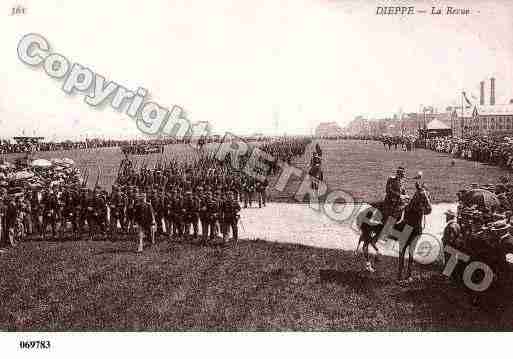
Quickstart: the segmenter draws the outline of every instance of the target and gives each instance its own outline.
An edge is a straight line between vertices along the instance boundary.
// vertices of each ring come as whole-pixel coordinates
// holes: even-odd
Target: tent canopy
[[[450,127],[444,123],[439,120],[435,119],[433,120],[427,124],[427,130],[446,130],[450,129]]]

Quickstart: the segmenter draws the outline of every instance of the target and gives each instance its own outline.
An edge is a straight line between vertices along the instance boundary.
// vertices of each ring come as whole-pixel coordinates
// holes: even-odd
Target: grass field
[[[385,257],[377,266],[378,272],[371,275],[361,271],[361,260],[346,252],[313,248],[287,244],[273,244],[261,241],[244,241],[228,248],[200,247],[192,244],[163,242],[139,255],[135,254],[133,242],[70,242],[60,243],[38,242],[27,243],[1,256],[0,271],[5,274],[0,277],[0,329],[5,330],[42,330],[57,331],[80,330],[166,330],[214,330],[218,331],[247,330],[513,330],[510,286],[483,297],[480,307],[471,306],[470,297],[458,287],[445,281],[435,268],[426,267],[412,285],[400,286],[394,281],[395,261]]]
[[[510,175],[502,169],[484,164],[457,159],[453,167],[449,155],[421,149],[414,152],[404,152],[399,150],[385,151],[382,144],[377,142],[349,141],[326,141],[319,142],[323,152],[323,164],[324,180],[330,190],[342,190],[352,195],[355,202],[373,202],[383,200],[385,191],[386,180],[390,175],[394,175],[398,165],[407,168],[407,176],[412,177],[419,171],[423,171],[423,180],[429,191],[433,203],[450,202],[456,201],[456,192],[474,183],[485,184],[498,182],[500,176]],[[272,193],[276,197],[289,200],[300,186],[300,181],[296,179],[291,181],[284,193]],[[305,157],[295,162],[297,166],[307,171],[311,154],[311,149]],[[413,189],[413,180],[407,187],[409,194]]]
[[[409,176],[414,176],[419,170],[424,174],[423,180],[430,191],[432,201],[435,203],[455,201],[457,191],[475,182],[480,184],[497,183],[500,176],[507,175],[506,171],[493,166],[457,159],[453,167],[447,155],[425,150],[418,150],[414,152],[384,151],[382,143],[357,141],[319,141],[323,151],[323,169],[325,182],[330,190],[342,190],[352,195],[356,202],[375,202],[383,199],[386,180],[389,176],[394,174],[396,168],[401,165],[407,168]],[[89,186],[93,186],[100,166],[101,170],[100,185],[109,188],[115,179],[122,156],[120,148],[107,148],[103,149],[94,149],[50,152],[36,154],[36,157],[46,158],[67,157],[74,159],[78,167],[83,170],[89,168]],[[271,198],[276,201],[295,202],[294,195],[301,182],[300,178],[292,176],[283,193],[272,189],[276,179],[270,181],[269,193]],[[181,157],[192,158],[195,154],[193,148],[183,145],[170,145],[165,148],[164,158]],[[304,157],[295,159],[293,165],[307,172],[312,151],[310,146]],[[133,161],[140,164],[147,160],[149,169],[160,159],[159,154],[143,156],[134,156]],[[10,160],[20,155],[8,155],[6,159]],[[210,144],[209,149],[214,150],[218,144]],[[410,183],[410,191],[414,183]]]
[[[417,266],[415,282],[406,286],[398,285],[395,281],[397,259],[385,257],[377,265],[377,273],[369,274],[362,270],[363,259],[354,257],[352,252],[295,245],[243,240],[226,248],[202,247],[193,244],[163,242],[139,255],[135,253],[135,241],[121,238],[116,241],[27,242],[0,255],[0,330],[345,330],[513,330],[511,298],[513,294],[513,282],[510,277],[505,285],[482,295],[479,306],[472,306],[470,295],[460,287],[445,280],[438,268]],[[385,179],[400,165],[405,166],[411,176],[421,169],[435,202],[453,201],[457,190],[471,182],[493,183],[505,172],[497,168],[460,160],[452,167],[447,156],[422,150],[412,153],[396,151],[384,152],[381,144],[352,141],[336,142],[320,142],[324,152],[323,168],[330,189],[342,189],[351,193],[360,201],[375,201],[383,197]],[[90,181],[94,181],[98,162],[102,167],[101,185],[109,186],[115,177],[121,156],[119,148],[41,154],[43,158],[68,157],[75,159],[80,168],[90,167]],[[300,181],[294,180],[284,193],[270,193],[277,199],[289,202]],[[193,150],[182,146],[168,146],[165,153]],[[306,168],[310,156],[308,151],[306,156],[296,161],[297,166]],[[295,223],[283,223],[285,228]],[[150,156],[153,162],[159,157]]]

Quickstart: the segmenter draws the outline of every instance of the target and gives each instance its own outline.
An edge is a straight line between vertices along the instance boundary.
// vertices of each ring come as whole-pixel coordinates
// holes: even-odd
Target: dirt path
[[[242,224],[240,226],[241,238],[254,239],[261,239],[269,241],[289,243],[297,243],[310,246],[348,250],[355,250],[359,233],[352,229],[350,223],[340,224],[330,219],[327,215],[313,210],[306,204],[271,203],[264,207],[243,209],[241,213]],[[456,204],[443,203],[433,205],[432,214],[427,217],[424,232],[440,238],[443,231],[445,219],[443,213],[450,208],[456,211]],[[395,255],[396,251],[388,249],[383,252],[387,255]]]

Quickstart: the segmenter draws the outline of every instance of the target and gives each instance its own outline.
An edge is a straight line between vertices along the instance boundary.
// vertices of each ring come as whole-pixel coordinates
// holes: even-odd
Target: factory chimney
[[[484,81],[481,81],[480,84],[480,105],[484,105],[485,104],[484,91]]]
[[[495,79],[493,76],[490,80],[490,105],[495,105]]]

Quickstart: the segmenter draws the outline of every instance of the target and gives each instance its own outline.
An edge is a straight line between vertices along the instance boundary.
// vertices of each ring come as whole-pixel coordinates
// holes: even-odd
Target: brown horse
[[[376,243],[379,239],[390,238],[399,242],[399,260],[398,279],[401,281],[406,251],[408,248],[409,252],[407,270],[407,278],[411,278],[411,269],[416,242],[422,233],[423,227],[423,217],[430,214],[432,209],[428,192],[424,185],[416,184],[416,189],[414,194],[404,209],[403,218],[397,218],[384,214],[385,206],[383,202],[378,203],[372,206],[375,210],[365,211],[367,218],[359,222],[361,233],[357,249],[363,242],[363,250],[367,263],[367,269],[374,271],[369,261],[368,245],[372,245],[379,255],[379,252]],[[380,212],[382,220],[378,221],[369,220],[368,215],[376,210]],[[404,237],[398,238],[398,233],[405,233]]]

